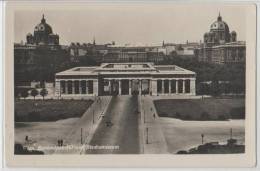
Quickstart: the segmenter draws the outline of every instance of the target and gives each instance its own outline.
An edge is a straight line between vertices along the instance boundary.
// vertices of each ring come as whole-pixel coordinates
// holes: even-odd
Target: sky
[[[167,43],[184,43],[188,40],[190,42],[198,42],[203,39],[203,34],[209,31],[211,24],[218,19],[219,11],[223,19],[229,26],[230,31],[234,30],[237,32],[238,40],[246,40],[246,11],[245,6],[239,5],[196,5],[163,3],[161,4],[113,4],[107,5],[97,4],[93,5],[89,4],[78,9],[64,9],[60,8],[56,10],[45,8],[39,8],[32,10],[15,11],[15,42],[25,42],[27,33],[33,33],[34,28],[41,20],[43,13],[45,16],[46,22],[51,25],[54,33],[60,35],[60,44],[68,45],[72,42],[87,43],[93,41],[94,37],[97,44],[109,43],[114,41],[118,44],[155,44],[162,43],[163,39]]]

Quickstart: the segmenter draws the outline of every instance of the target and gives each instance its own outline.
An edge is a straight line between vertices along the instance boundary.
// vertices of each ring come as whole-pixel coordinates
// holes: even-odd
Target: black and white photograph
[[[249,34],[248,15],[256,10],[253,4],[196,4],[152,3],[148,4],[132,3],[90,3],[77,9],[65,7],[60,9],[39,7],[30,9],[20,8],[13,10],[12,55],[12,75],[11,90],[12,112],[5,115],[12,115],[10,125],[13,130],[13,138],[9,145],[13,148],[12,155],[20,157],[27,156],[66,156],[77,155],[81,156],[134,155],[138,156],[149,155],[164,155],[177,157],[198,156],[243,156],[248,152],[247,148],[254,148],[246,137],[250,134],[246,128],[248,124],[255,124],[253,120],[255,113],[251,106],[247,106],[249,100],[254,99],[249,92],[250,84],[247,72],[253,72],[248,64],[249,60],[255,60],[254,48],[250,47]]]

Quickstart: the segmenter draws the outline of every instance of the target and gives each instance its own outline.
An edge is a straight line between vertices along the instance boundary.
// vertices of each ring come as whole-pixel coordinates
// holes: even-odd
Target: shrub
[[[25,99],[25,98],[29,96],[29,94],[27,90],[23,90],[25,91],[22,91],[21,96],[22,97]]]
[[[226,120],[227,118],[223,113],[222,115],[218,115],[218,120]]]
[[[163,112],[162,112],[160,116],[163,117],[168,117],[168,114]]]
[[[40,114],[34,111],[33,111],[29,113],[28,116],[28,121],[31,122],[37,121],[41,120],[41,118]]]
[[[181,116],[179,112],[176,112],[175,115],[176,118],[181,118]]]
[[[188,114],[187,114],[182,118],[185,120],[191,120],[192,119],[190,115]]]
[[[206,112],[202,112],[201,116],[200,114],[200,119],[203,120],[209,120],[210,119],[210,115]]]
[[[179,151],[178,150],[177,154],[188,154],[188,152],[183,150]]]
[[[237,108],[232,108],[230,111],[230,115],[232,119],[245,119],[245,107],[235,107]]]

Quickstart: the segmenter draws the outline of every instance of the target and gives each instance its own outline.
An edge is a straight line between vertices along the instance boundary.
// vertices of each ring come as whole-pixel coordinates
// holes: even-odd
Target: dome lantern
[[[218,15],[217,21],[222,21],[222,18],[219,11],[219,17]]]
[[[42,16],[41,23],[46,23],[46,21],[44,17],[44,13]]]

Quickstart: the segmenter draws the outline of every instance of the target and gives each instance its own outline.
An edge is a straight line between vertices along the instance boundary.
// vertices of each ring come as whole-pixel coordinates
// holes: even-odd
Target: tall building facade
[[[237,41],[237,33],[234,31],[230,32],[229,27],[227,23],[223,21],[221,16],[220,13],[216,20],[210,27],[210,31],[205,33],[204,36],[204,43],[202,43],[199,47],[194,50],[195,55],[199,61],[221,64],[226,64],[241,63],[245,62],[246,52],[246,45],[244,41]]]

